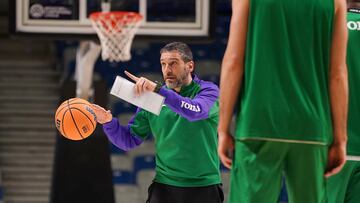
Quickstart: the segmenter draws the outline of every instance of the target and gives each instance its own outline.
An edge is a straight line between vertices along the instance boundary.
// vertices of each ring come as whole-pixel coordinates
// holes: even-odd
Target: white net
[[[132,12],[97,12],[90,15],[93,27],[97,33],[101,43],[102,53],[102,60],[108,60],[112,62],[127,61],[131,59],[131,55],[130,50],[133,39],[143,17],[140,14]]]

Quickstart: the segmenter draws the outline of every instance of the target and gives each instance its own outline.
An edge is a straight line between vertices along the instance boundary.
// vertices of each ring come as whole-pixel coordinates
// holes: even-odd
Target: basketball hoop
[[[131,59],[130,49],[133,39],[143,17],[139,14],[135,12],[130,12],[114,11],[112,12],[96,12],[91,14],[90,18],[92,25],[96,32],[99,38],[101,43],[102,53],[102,60],[108,60],[112,62],[127,61]]]

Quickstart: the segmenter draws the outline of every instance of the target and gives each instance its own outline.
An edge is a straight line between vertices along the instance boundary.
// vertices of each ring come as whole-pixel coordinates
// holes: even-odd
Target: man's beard
[[[165,79],[165,80],[167,87],[171,88],[172,89],[179,88],[183,86],[188,76],[189,72],[190,71],[185,70],[183,74],[177,77],[176,78],[175,80],[170,82],[169,80]],[[174,77],[174,75],[167,75],[166,78],[169,77]]]

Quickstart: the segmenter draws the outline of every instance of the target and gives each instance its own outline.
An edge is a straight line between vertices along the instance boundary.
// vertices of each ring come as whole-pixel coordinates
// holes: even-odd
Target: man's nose
[[[164,72],[167,73],[171,73],[172,71],[171,66],[167,65],[165,65],[164,68]]]

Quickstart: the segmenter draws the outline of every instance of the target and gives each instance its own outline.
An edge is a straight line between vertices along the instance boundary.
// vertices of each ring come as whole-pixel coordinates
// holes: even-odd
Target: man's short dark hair
[[[190,47],[186,44],[182,42],[174,42],[167,44],[160,50],[160,54],[164,53],[165,52],[170,52],[175,51],[179,52],[180,55],[182,60],[185,62],[193,61],[193,55],[191,50]]]

